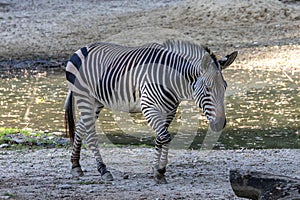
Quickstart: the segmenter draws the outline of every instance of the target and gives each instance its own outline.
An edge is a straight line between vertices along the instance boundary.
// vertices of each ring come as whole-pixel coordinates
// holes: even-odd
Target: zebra
[[[73,147],[71,157],[71,173],[75,178],[83,175],[80,163],[80,153],[83,137],[86,132],[87,147],[92,151],[97,163],[97,169],[104,181],[113,181],[113,176],[106,166],[101,156],[95,129],[95,123],[102,108],[106,107],[110,109],[132,113],[141,112],[149,124],[156,133],[154,157],[152,169],[156,183],[167,183],[165,176],[168,159],[169,144],[172,138],[168,128],[176,113],[177,108],[182,100],[193,99],[198,107],[202,109],[209,122],[209,126],[212,131],[220,131],[225,127],[226,123],[224,104],[224,95],[227,85],[221,72],[235,61],[237,50],[219,60],[207,47],[186,41],[166,40],[163,44],[153,43],[137,47],[128,47],[110,43],[93,43],[76,51],[71,57],[66,66],[66,75],[69,91],[65,103],[65,119],[67,132]],[[76,103],[80,117],[76,124],[74,118],[74,107]]]

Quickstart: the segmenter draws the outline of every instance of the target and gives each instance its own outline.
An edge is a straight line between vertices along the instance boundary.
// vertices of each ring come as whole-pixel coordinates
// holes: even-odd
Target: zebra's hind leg
[[[106,166],[103,161],[98,147],[98,141],[95,129],[93,129],[90,133],[87,129],[88,136],[87,137],[87,145],[89,149],[93,152],[96,159],[97,165],[97,169],[101,175],[101,178],[105,181],[112,181],[113,177],[111,173],[107,170]],[[73,149],[71,157],[71,161],[72,165],[71,172],[73,178],[78,178],[84,175],[79,160],[80,162],[80,155],[82,140],[82,134],[81,136],[82,131],[76,131],[75,140],[74,139]],[[79,124],[76,129],[77,130],[81,130],[85,128],[83,127]]]
[[[97,168],[100,173],[103,180],[108,181],[112,181],[113,179],[112,175],[106,168],[106,166],[103,161],[98,147],[98,138],[96,134],[95,124],[101,110],[103,106],[96,102],[94,98],[87,97],[82,95],[83,96],[75,96],[75,97],[80,115],[80,119],[76,127],[76,138],[78,135],[78,142],[75,138],[74,145],[71,159],[72,163],[72,174],[79,176],[83,175],[79,162],[80,155],[81,139],[84,132],[86,132],[87,137],[86,138],[87,143],[87,147],[91,150],[96,160],[97,164]]]
[[[82,122],[83,121],[79,121],[76,126],[76,130],[75,135],[72,152],[71,157],[71,161],[72,165],[71,169],[71,173],[74,179],[75,178],[79,178],[79,177],[84,175],[79,160],[80,162],[80,154],[82,142],[82,135],[85,131],[85,128]]]
[[[98,139],[95,131],[92,131],[91,133],[90,131],[87,137],[87,144],[89,149],[93,152],[96,159],[97,165],[97,169],[101,175],[102,180],[107,181],[113,181],[113,177],[110,171],[107,170],[106,166],[103,161],[98,147]]]
[[[89,124],[87,132],[88,133],[87,140],[87,144],[88,146],[92,151],[93,152],[96,159],[97,165],[97,169],[98,171],[101,175],[102,180],[107,181],[113,181],[113,177],[110,171],[108,171],[105,164],[102,159],[99,149],[98,144],[98,138],[96,134],[95,124],[97,119],[98,119],[100,112],[103,107],[104,106],[96,103],[94,114],[95,114],[94,121],[95,119],[94,123],[87,123]]]

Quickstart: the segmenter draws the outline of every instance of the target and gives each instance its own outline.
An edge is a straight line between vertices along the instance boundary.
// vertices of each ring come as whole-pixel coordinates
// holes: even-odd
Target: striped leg
[[[143,96],[141,100],[142,111],[150,126],[154,129],[156,133],[155,148],[155,152],[153,164],[153,168],[154,178],[156,182],[157,183],[161,184],[162,183],[167,183],[165,176],[166,168],[168,161],[168,156],[169,144],[171,140],[171,136],[168,131],[168,127],[176,113],[176,109],[172,110],[166,117],[157,109],[155,104],[150,105],[149,99],[143,101]]]
[[[168,161],[168,157],[169,143],[166,143],[162,145],[155,144],[155,155],[153,164],[153,168],[154,178],[157,184],[163,184],[167,183],[167,181],[165,177],[166,168]]]
[[[110,171],[107,170],[106,166],[103,161],[98,147],[98,139],[96,133],[95,128],[90,128],[92,129],[87,129],[88,133],[89,133],[87,137],[87,145],[89,149],[93,152],[96,159],[97,164],[97,168],[99,172],[100,173],[103,180],[108,181],[112,181],[113,179],[112,175],[111,175]]]
[[[80,154],[82,142],[82,136],[85,131],[85,128],[82,121],[81,120],[77,122],[75,136],[73,146],[71,157],[72,168],[71,169],[71,173],[74,178],[78,178],[79,176],[83,176],[83,172],[81,168],[80,162]]]
[[[95,108],[97,109],[92,113],[96,113],[95,114],[94,118],[91,118],[90,121],[94,120],[94,122],[87,125],[87,134],[88,132],[87,139],[87,145],[89,149],[91,149],[94,154],[94,156],[96,159],[97,165],[97,169],[101,175],[102,179],[105,181],[113,181],[113,177],[111,173],[107,170],[106,166],[103,161],[99,150],[98,143],[98,138],[96,134],[95,123],[96,125],[96,120],[98,119],[100,112],[103,107],[103,105],[97,105]]]
[[[168,163],[168,156],[169,146],[169,142],[164,143],[161,145],[159,145],[156,141],[156,146],[162,146],[160,147],[161,151],[160,150],[161,154],[160,161],[158,167],[159,170],[162,169],[161,171],[163,172],[162,175],[166,169],[166,167]],[[166,118],[166,122],[165,124],[166,128],[168,128],[174,117],[176,113],[177,108],[178,106],[176,105],[174,109],[168,114]],[[170,134],[169,137],[171,137]],[[171,141],[171,138],[170,139]]]
[[[112,182],[113,178],[110,172],[106,168],[106,166],[103,161],[98,147],[98,139],[96,134],[95,123],[99,115],[100,111],[103,107],[102,105],[98,105],[94,100],[90,99],[85,99],[81,98],[81,99],[77,101],[78,109],[81,115],[80,120],[77,127],[79,127],[78,132],[76,129],[76,138],[78,137],[80,142],[75,143],[76,139],[75,138],[74,145],[71,159],[72,163],[72,174],[79,176],[83,175],[79,162],[80,154],[81,141],[82,137],[83,130],[86,130],[87,136],[86,141],[87,139],[87,146],[93,153],[97,163],[97,168],[101,175],[103,180]],[[75,145],[79,143],[80,145]]]
[[[167,183],[167,182],[164,175],[166,171],[166,167],[168,163],[168,158],[169,144],[171,140],[171,137],[167,130],[168,127],[174,117],[176,113],[176,109],[175,109],[167,116],[165,124],[166,129],[165,127],[165,131],[160,134],[157,134],[157,136],[155,142],[155,155],[153,164],[153,168],[155,180],[158,183]]]

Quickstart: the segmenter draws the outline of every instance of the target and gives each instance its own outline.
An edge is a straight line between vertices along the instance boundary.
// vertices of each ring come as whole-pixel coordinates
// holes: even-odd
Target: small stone
[[[22,144],[23,142],[23,140],[21,139],[13,139],[11,140],[18,144]]]
[[[67,184],[62,184],[64,185],[60,185],[56,186],[56,188],[61,189],[70,189],[73,187],[71,185]]]
[[[0,196],[0,199],[10,199],[10,196]]]
[[[7,144],[2,144],[1,143],[0,148],[6,148],[10,146]]]
[[[128,179],[129,178],[129,174],[124,174],[123,177],[123,179]]]

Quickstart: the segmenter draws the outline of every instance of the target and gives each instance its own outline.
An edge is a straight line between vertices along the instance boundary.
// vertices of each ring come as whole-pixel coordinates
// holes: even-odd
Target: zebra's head
[[[237,56],[237,52],[234,52],[226,56],[220,60],[217,60],[215,55],[211,53],[209,49],[205,48],[206,52],[203,56],[199,61],[200,65],[200,75],[194,85],[194,91],[193,96],[195,101],[198,106],[202,108],[204,113],[209,121],[211,130],[216,132],[220,131],[224,128],[226,124],[226,120],[224,104],[224,97],[227,84],[222,75],[222,70],[226,69],[230,65],[231,65]]]

